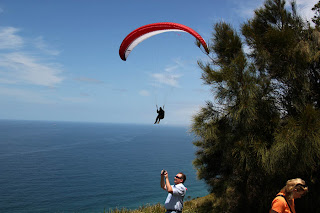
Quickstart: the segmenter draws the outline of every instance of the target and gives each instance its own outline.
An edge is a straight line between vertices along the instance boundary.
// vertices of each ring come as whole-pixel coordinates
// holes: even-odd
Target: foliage
[[[202,77],[204,83],[211,86],[215,101],[207,101],[206,105],[194,118],[192,130],[199,138],[194,144],[198,148],[194,164],[198,171],[199,178],[204,179],[211,189],[218,196],[214,205],[217,212],[266,212],[270,208],[270,204],[274,196],[284,185],[287,179],[300,177],[306,180],[315,191],[320,189],[319,179],[320,167],[320,69],[319,65],[320,47],[320,33],[317,27],[313,28],[302,20],[297,12],[295,2],[291,2],[291,10],[285,7],[285,0],[266,0],[263,7],[256,10],[254,17],[242,25],[241,35],[227,23],[222,22],[215,24],[210,49],[211,53],[206,61],[198,61],[199,67],[203,70]],[[306,212],[316,212],[320,210],[316,205],[309,205],[319,202],[319,197],[310,192],[297,209],[302,208]]]
[[[312,19],[313,22],[315,23],[316,27],[320,27],[320,2],[319,2],[311,9],[316,12],[315,13],[315,14],[313,18]]]
[[[157,204],[155,205],[151,205],[143,206],[137,209],[132,210],[123,208],[121,209],[111,209],[108,211],[104,211],[104,213],[161,213],[165,212],[165,208],[161,204]]]
[[[194,199],[184,202],[184,206],[183,211],[185,213],[210,213],[214,207],[215,200],[216,198],[214,194],[210,194],[206,196]],[[149,205],[143,206],[137,209],[129,210],[131,209],[111,209],[108,211],[105,210],[104,213],[161,213],[165,212],[165,209],[163,205],[159,204],[154,204],[156,205]]]

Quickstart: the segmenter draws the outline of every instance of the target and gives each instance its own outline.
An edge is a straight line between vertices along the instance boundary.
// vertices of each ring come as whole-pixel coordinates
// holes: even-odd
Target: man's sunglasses
[[[175,177],[175,178],[180,179],[182,179],[182,177],[176,176]]]

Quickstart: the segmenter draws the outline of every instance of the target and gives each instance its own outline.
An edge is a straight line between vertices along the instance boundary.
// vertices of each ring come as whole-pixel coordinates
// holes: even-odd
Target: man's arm
[[[163,175],[164,171],[163,169],[161,172],[161,176],[160,185],[162,189],[166,190],[164,180],[164,173]]]
[[[173,194],[173,190],[170,184],[168,176],[168,175],[167,171],[164,176],[165,178],[165,184],[167,192]]]

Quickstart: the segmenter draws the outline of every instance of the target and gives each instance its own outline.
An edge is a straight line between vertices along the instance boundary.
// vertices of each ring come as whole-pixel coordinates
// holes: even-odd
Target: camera
[[[164,175],[167,171],[166,170],[162,170],[162,173],[160,174]]]

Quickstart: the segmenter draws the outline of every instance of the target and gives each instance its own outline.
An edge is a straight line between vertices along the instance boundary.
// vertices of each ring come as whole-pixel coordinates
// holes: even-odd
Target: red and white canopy
[[[146,39],[158,34],[166,32],[175,31],[185,32],[190,34],[194,36],[201,44],[207,53],[209,53],[209,51],[206,43],[204,40],[197,32],[190,28],[184,25],[176,23],[168,22],[163,22],[161,23],[155,23],[146,25],[136,29],[126,36],[127,37],[123,40],[119,50],[119,54],[121,59],[125,61],[132,50],[140,43]]]

